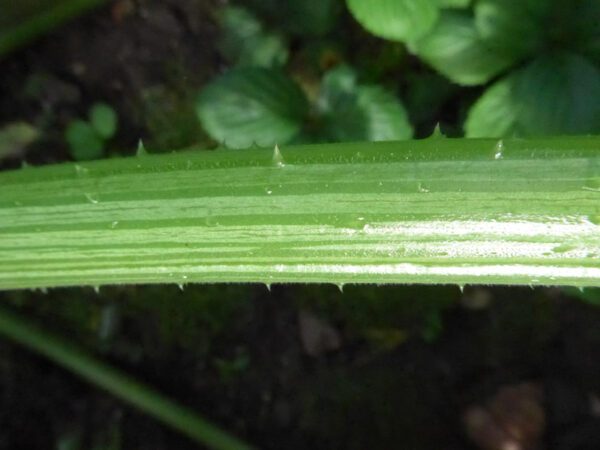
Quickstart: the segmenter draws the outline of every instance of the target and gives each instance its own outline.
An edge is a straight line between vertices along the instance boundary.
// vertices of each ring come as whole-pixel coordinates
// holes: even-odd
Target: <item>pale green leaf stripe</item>
[[[254,282],[415,283],[467,283],[600,285],[600,137],[568,137],[524,140],[487,140],[435,139],[399,142],[283,147],[278,155],[273,149],[181,153],[26,169],[0,174],[0,289],[125,283]]]

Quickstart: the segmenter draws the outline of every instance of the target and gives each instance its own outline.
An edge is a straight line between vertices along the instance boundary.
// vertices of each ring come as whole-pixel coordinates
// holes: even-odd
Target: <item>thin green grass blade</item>
[[[42,2],[37,6],[37,10],[33,10],[29,16],[15,21],[11,20],[11,15],[10,10],[28,9],[28,5],[10,6],[0,6],[0,14],[5,14],[4,20],[0,20],[0,59],[10,52],[24,45],[44,33],[56,28],[74,18],[89,10],[107,3],[109,0],[47,0]],[[10,24],[4,23],[10,19]]]
[[[4,308],[0,308],[0,334],[7,338],[44,356],[91,383],[99,387],[194,440],[212,449],[229,450],[251,450],[250,446],[235,438],[199,416],[195,412],[172,401],[148,387],[101,361],[94,358],[72,345],[33,326]]]

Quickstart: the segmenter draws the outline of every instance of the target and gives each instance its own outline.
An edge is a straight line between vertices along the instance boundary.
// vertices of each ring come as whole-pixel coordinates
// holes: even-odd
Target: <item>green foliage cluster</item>
[[[102,157],[105,149],[106,142],[114,136],[117,130],[118,122],[117,116],[114,110],[110,105],[103,103],[95,103],[90,109],[88,115],[88,120],[76,119],[69,123],[65,132],[65,137],[70,149],[71,156],[76,160],[87,160],[96,159]]]
[[[341,8],[337,0],[328,0],[315,9],[312,1],[291,1],[283,8],[269,2],[254,5],[264,16],[283,21],[281,28],[287,30],[287,37],[280,31],[268,31],[255,15],[248,10],[235,6],[225,9],[222,15],[223,35],[220,46],[222,53],[233,67],[204,88],[198,100],[197,113],[205,129],[214,139],[228,147],[242,148],[254,145],[265,146],[290,142],[294,143],[408,139],[414,134],[406,110],[394,93],[380,86],[361,82],[358,72],[347,65],[342,64],[325,71],[322,77],[314,86],[302,76],[295,77],[284,69],[290,58],[289,42],[300,34],[308,43],[307,47],[318,45],[337,22]],[[285,17],[298,19],[288,27]],[[298,28],[298,23],[309,24],[306,28]]]
[[[367,31],[378,37],[398,43],[459,89],[482,85],[480,97],[464,107],[464,117],[455,118],[467,137],[496,137],[594,133],[600,130],[600,3],[594,0],[352,0],[346,0],[347,11]],[[349,18],[343,14],[343,2],[335,0],[315,3],[308,0],[292,0],[281,7],[280,2],[247,0],[244,8],[233,6],[225,9],[222,16],[223,34],[220,49],[232,67],[203,89],[197,104],[198,115],[206,131],[219,143],[236,148],[279,143],[408,139],[413,136],[414,121],[420,119],[418,112],[411,118],[395,92],[408,79],[407,100],[417,95],[420,100],[437,95],[431,104],[443,102],[449,90],[432,74],[407,67],[406,52],[396,52],[380,65],[398,66],[395,82],[382,85],[390,80],[370,79],[366,63],[352,61],[352,47],[335,53],[331,64],[319,71],[320,79],[307,79],[294,55],[317,53],[319,48],[343,48],[349,33]],[[385,42],[375,40],[367,45],[384,47]],[[373,38],[362,34],[357,41],[367,42]],[[342,27],[346,34],[337,34]]]
[[[376,0],[368,3],[357,0],[347,0],[350,11],[365,28],[378,36],[404,42],[411,51],[436,70],[454,82],[463,85],[480,85],[492,82],[470,109],[464,126],[466,137],[489,137],[587,133],[600,131],[600,77],[598,45],[600,41],[600,4],[594,0],[483,0],[446,2],[437,0]]]

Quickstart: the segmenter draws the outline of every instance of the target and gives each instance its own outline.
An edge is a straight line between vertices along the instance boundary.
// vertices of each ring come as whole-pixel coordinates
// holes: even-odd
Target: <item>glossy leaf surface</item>
[[[470,283],[599,286],[600,280],[600,137],[569,137],[540,139],[492,140],[431,138],[424,140],[382,143],[335,144],[236,151],[188,152],[36,168],[0,173],[0,289],[129,283],[246,282],[413,283]]]

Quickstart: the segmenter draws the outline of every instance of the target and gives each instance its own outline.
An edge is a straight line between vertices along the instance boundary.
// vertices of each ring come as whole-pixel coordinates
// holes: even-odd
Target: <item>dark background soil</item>
[[[99,295],[88,289],[58,289],[45,293],[0,293],[0,299],[59,335],[68,336],[162,392],[200,412],[261,448],[321,449],[402,448],[429,449],[470,449],[462,419],[467,406],[489,402],[501,389],[527,381],[542,388],[546,430],[535,448],[560,449],[595,449],[600,441],[600,419],[591,407],[594,394],[600,391],[600,337],[598,308],[565,297],[556,289],[532,289],[467,287],[463,294],[455,287],[347,287],[342,295],[334,286],[274,286],[270,293],[262,286],[192,286],[182,293],[175,287],[136,287],[102,288]],[[82,448],[195,448],[192,443],[119,401],[95,389],[51,363],[8,342],[0,341],[1,448],[52,448],[66,436],[77,435]],[[302,335],[316,331],[299,318],[302,314],[322,320],[318,326],[332,327],[340,340],[325,339],[322,347],[307,345]],[[406,340],[371,339],[364,330],[405,330]],[[423,301],[440,314],[442,326],[432,339]],[[116,308],[118,318],[108,339],[101,336],[107,308]],[[481,309],[473,309],[471,300],[483,298],[490,302]],[[113,435],[118,435],[118,447],[108,447]],[[518,409],[513,403],[504,407]]]
[[[463,415],[472,404],[491,409],[495,398],[509,414],[495,416],[508,421],[520,413],[520,402],[528,401],[541,411],[540,434],[519,448],[568,450],[600,449],[600,308],[568,296],[558,288],[467,287],[463,293],[457,287],[346,287],[342,295],[335,286],[274,286],[270,293],[262,286],[189,286],[183,293],[173,286],[102,288],[98,295],[90,289],[55,289],[48,292],[3,292],[0,301],[48,329],[82,344],[85,348],[211,419],[260,448],[271,449],[442,449],[484,448],[470,443]],[[62,134],[67,121],[84,115],[92,103],[105,100],[116,109],[120,122],[114,153],[132,154],[140,136],[159,152],[209,141],[196,122],[187,120],[197,88],[221,70],[222,61],[215,47],[218,31],[214,16],[220,2],[214,1],[138,1],[130,12],[120,0],[76,20],[0,62],[0,123],[23,119],[43,129],[45,137],[26,154],[28,163],[45,164],[69,159]],[[190,441],[40,357],[0,339],[0,449],[175,449],[198,448]],[[544,392],[541,399],[501,398],[501,390],[529,382]],[[19,166],[22,159],[12,158],[0,163],[6,169]],[[170,132],[173,121],[183,122],[184,132]]]

